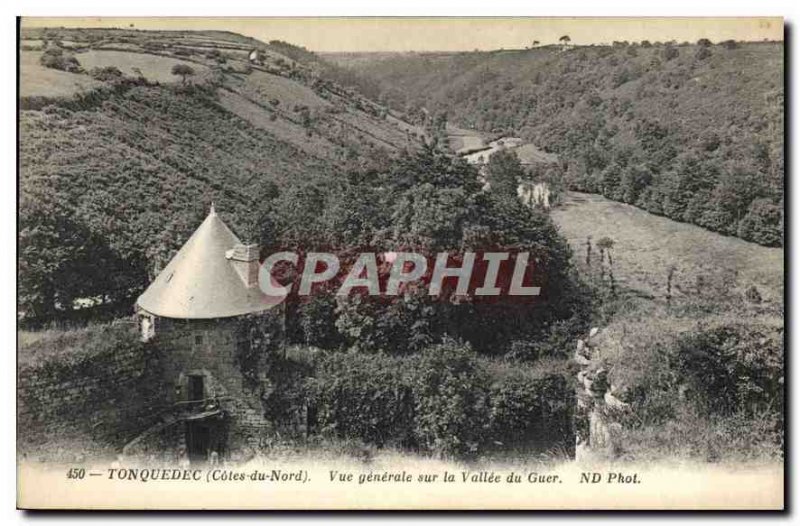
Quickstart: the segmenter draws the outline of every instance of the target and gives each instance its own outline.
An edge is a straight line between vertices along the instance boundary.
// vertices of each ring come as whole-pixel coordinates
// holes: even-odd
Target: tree
[[[515,197],[517,194],[517,189],[521,180],[524,176],[524,172],[517,154],[512,150],[501,150],[491,155],[488,163],[486,167],[486,176],[491,188],[491,191],[498,195],[509,196]]]
[[[662,52],[662,55],[665,61],[669,61],[678,57],[679,55],[679,50],[671,44],[666,46],[665,46]]]
[[[532,267],[537,282],[547,283],[547,297],[537,298],[540,304],[481,302],[482,297],[454,297],[454,283],[446,284],[442,294],[434,298],[427,294],[427,287],[409,287],[396,297],[380,299],[355,295],[335,300],[319,298],[305,304],[291,296],[286,305],[296,305],[297,324],[290,313],[287,332],[299,340],[329,348],[336,342],[374,352],[383,351],[394,354],[413,353],[432,344],[448,334],[470,343],[479,352],[504,354],[511,340],[531,338],[553,319],[569,318],[577,306],[575,288],[571,282],[569,249],[546,213],[530,209],[515,198],[515,181],[522,168],[512,152],[503,152],[502,175],[507,178],[506,197],[482,190],[475,167],[433,148],[400,155],[389,164],[365,170],[355,169],[343,179],[326,187],[324,194],[309,183],[298,183],[280,193],[282,197],[269,206],[276,227],[263,237],[283,248],[334,247],[344,269],[349,266],[348,259],[361,252],[412,251],[431,255],[445,251],[456,256],[466,250],[477,252],[492,248],[534,253],[541,263]],[[317,312],[327,312],[334,326],[313,321]],[[379,264],[378,272],[383,280],[390,268]]]
[[[674,264],[670,264],[667,268],[667,283],[666,287],[667,291],[666,298],[668,306],[671,305],[672,293],[672,286],[674,275],[677,270],[677,266]]]
[[[712,53],[708,47],[700,47],[695,54],[695,58],[699,60],[704,60],[712,55]]]
[[[540,41],[536,40],[535,39],[532,43],[532,47],[535,47],[539,45],[540,43]]]
[[[749,241],[753,241],[765,246],[781,246],[783,241],[783,208],[767,198],[758,198],[752,202],[747,213],[741,221],[738,227],[738,236]]]
[[[570,37],[568,35],[564,35],[559,38],[559,42],[566,45],[570,43],[571,41]]]
[[[625,203],[634,204],[638,200],[639,196],[643,189],[650,185],[652,178],[652,174],[646,167],[640,166],[628,166],[622,173],[620,182],[621,198]]]
[[[126,300],[144,279],[142,268],[137,266],[135,261],[124,261],[108,244],[106,239],[94,232],[74,214],[50,195],[41,194],[34,196],[23,196],[20,202],[19,233],[19,308],[27,320],[47,321],[72,314],[74,301],[78,299],[89,299],[108,304]]]
[[[616,294],[613,270],[613,260],[611,250],[614,245],[614,240],[608,237],[602,237],[596,244],[600,251],[601,279],[602,280],[604,276],[603,258],[604,254],[608,261],[610,283],[612,294]]]
[[[171,71],[173,75],[182,76],[182,84],[186,84],[187,77],[195,75],[194,69],[188,65],[181,63],[174,65]]]

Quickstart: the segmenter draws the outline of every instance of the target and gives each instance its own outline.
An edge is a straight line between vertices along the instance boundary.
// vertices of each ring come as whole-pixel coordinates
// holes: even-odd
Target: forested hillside
[[[385,109],[331,79],[337,68],[319,65],[311,53],[282,42],[267,44],[229,33],[162,32],[50,29],[23,31],[21,44],[19,245],[20,251],[20,309],[27,317],[44,319],[70,312],[76,303],[116,305],[130,309],[131,301],[203,219],[211,202],[243,238],[254,240],[261,235],[259,222],[267,200],[299,183],[334,184],[346,169],[402,149],[419,147],[418,130],[387,113]]]
[[[452,124],[489,133],[521,137],[560,157],[563,176],[570,189],[599,193],[667,217],[770,246],[782,245],[784,177],[784,80],[782,43],[712,43],[702,40],[696,44],[616,43],[612,46],[563,47],[551,46],[522,50],[449,54],[343,55],[327,57],[381,84],[384,98],[412,119],[445,114]]]

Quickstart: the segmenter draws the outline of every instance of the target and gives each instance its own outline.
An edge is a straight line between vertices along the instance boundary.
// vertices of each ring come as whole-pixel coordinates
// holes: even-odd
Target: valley
[[[676,220],[770,247],[782,246],[784,154],[783,131],[783,46],[781,42],[712,42],[702,39],[697,42],[614,42],[609,45],[569,46],[546,45],[511,50],[422,53],[330,54],[328,58],[380,85],[388,105],[414,119],[422,112],[446,121],[452,130],[459,130],[455,150],[465,148],[465,138],[483,134],[486,138],[517,137],[549,155],[558,155],[560,178],[569,190],[598,194]],[[479,140],[470,138],[469,148],[482,147]]]
[[[50,447],[69,423],[64,443],[107,460],[145,431],[184,422],[155,415],[192,388],[191,402],[206,401],[213,384],[216,407],[191,418],[223,415],[225,401],[235,398],[258,425],[240,436],[249,446],[230,453],[232,463],[320,454],[372,462],[390,456],[411,462],[428,457],[457,462],[560,465],[578,455],[590,405],[613,402],[614,457],[623,461],[780,462],[783,457],[784,278],[783,45],[775,42],[625,42],[587,46],[553,45],[485,52],[320,54],[278,39],[265,42],[226,31],[23,28],[20,41],[19,146],[19,359],[26,454],[70,462],[72,452]],[[417,285],[377,302],[356,294],[337,294],[338,276],[308,298],[289,297],[274,319],[255,311],[213,319],[180,317],[174,326],[192,336],[171,346],[160,331],[174,318],[145,310],[138,300],[204,223],[224,240],[206,245],[208,261],[236,267],[228,282],[255,292],[252,272],[269,253],[329,251],[346,263],[362,253],[458,253],[492,248],[535,253],[534,272],[545,288],[541,303],[484,304],[449,289],[436,298]],[[214,375],[187,374],[201,355]],[[376,275],[392,277],[384,261],[372,260]],[[177,360],[165,382],[165,358]],[[297,272],[286,271],[285,282],[300,279]],[[171,448],[158,453],[174,461]]]

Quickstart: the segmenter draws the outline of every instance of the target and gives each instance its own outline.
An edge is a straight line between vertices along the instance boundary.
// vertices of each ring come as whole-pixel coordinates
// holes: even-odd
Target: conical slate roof
[[[217,215],[212,207],[208,216],[170,262],[137,300],[137,305],[149,313],[160,317],[183,319],[204,319],[228,317],[263,311],[280,303],[284,298],[266,296],[257,284],[248,288],[227,257],[225,252],[242,243]]]

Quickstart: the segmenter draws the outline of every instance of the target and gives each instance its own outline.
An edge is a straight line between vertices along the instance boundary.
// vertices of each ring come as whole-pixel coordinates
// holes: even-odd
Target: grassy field
[[[552,211],[552,216],[571,245],[578,261],[585,261],[587,235],[591,236],[593,244],[603,236],[614,240],[613,255],[615,278],[624,285],[654,296],[664,296],[667,271],[671,264],[677,267],[675,278],[678,293],[691,293],[699,276],[712,276],[727,275],[731,277],[731,286],[741,289],[754,285],[767,303],[783,304],[784,251],[779,248],[767,248],[735,238],[723,236],[689,224],[679,223],[597,195],[569,192],[563,205]]]
[[[309,137],[306,130],[300,123],[284,118],[277,118],[278,112],[273,113],[266,110],[261,106],[236,93],[220,90],[219,95],[220,105],[228,111],[251,123],[255,127],[266,131],[280,140],[293,145],[312,155],[322,158],[335,159],[337,152],[336,146],[323,136],[316,134]]]
[[[69,96],[81,91],[99,87],[102,83],[85,74],[72,73],[43,67],[39,62],[42,53],[38,51],[21,51],[20,58],[21,85],[20,96],[36,96],[59,97]],[[125,75],[135,77],[140,73],[151,82],[170,83],[180,82],[180,78],[172,74],[171,70],[174,65],[187,62],[174,58],[135,52],[104,50],[92,50],[75,56],[86,71],[98,68],[113,66],[119,68]],[[198,77],[202,77],[208,72],[208,68],[202,64],[190,63]]]
[[[138,76],[137,70],[150,81],[155,81],[161,83],[168,83],[179,82],[181,78],[171,73],[173,66],[187,62],[179,59],[149,54],[108,50],[93,50],[75,55],[85,70],[112,66],[118,67],[127,76]],[[191,63],[189,65],[194,69],[197,76],[201,76],[208,71],[207,67],[199,64]]]
[[[226,82],[227,92],[221,92],[221,104],[228,110],[256,126],[301,149],[321,158],[335,158],[343,154],[339,147],[349,147],[355,150],[371,146],[392,150],[404,147],[413,147],[415,143],[407,135],[407,131],[421,134],[422,130],[396,119],[383,119],[357,106],[354,100],[336,93],[318,93],[309,86],[288,78],[255,70],[241,78],[230,76]]]
[[[80,91],[92,89],[103,85],[87,75],[67,72],[43,67],[39,61],[42,53],[38,51],[21,51],[20,56],[20,78],[19,93],[21,97],[33,96],[56,97],[70,96]]]

